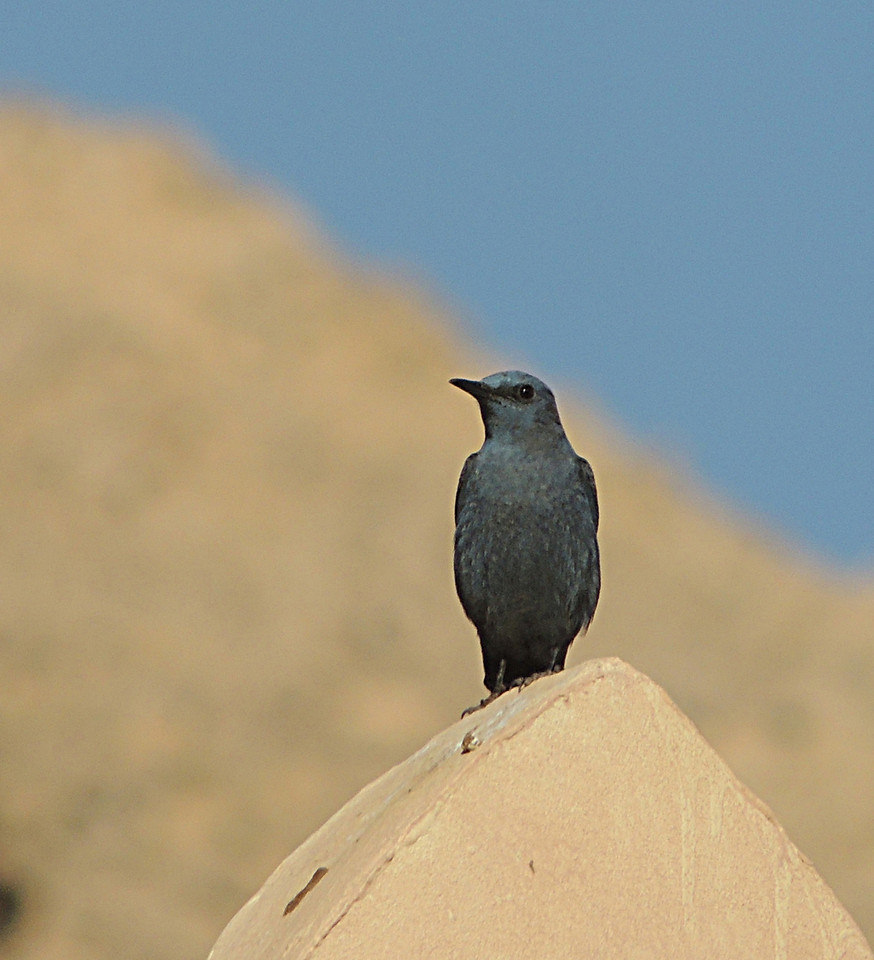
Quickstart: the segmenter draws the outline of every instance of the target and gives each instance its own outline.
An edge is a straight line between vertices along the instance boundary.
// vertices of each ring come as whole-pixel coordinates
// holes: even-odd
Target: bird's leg
[[[504,685],[504,679],[506,668],[506,660],[502,658],[499,668],[495,683],[489,695],[479,703],[464,710],[461,716],[463,718],[491,703],[509,688]]]
[[[499,668],[494,687],[492,689],[492,695],[494,696],[499,695],[507,689],[504,684],[504,679],[506,668],[506,659],[502,658],[500,662]]]

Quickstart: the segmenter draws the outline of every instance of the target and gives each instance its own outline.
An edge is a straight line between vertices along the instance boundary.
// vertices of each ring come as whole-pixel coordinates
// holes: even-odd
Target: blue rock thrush
[[[568,649],[578,633],[587,628],[595,612],[600,590],[600,569],[597,536],[599,512],[593,472],[588,462],[576,454],[564,432],[552,391],[540,380],[519,370],[496,373],[480,381],[453,379],[449,382],[477,398],[485,427],[485,440],[480,450],[467,458],[460,477],[455,506],[455,581],[460,602],[479,635],[489,697],[482,701],[483,706],[511,687],[524,685],[539,676],[563,670]]]

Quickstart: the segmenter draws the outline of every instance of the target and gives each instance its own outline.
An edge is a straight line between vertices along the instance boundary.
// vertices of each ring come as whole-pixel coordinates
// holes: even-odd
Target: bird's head
[[[554,396],[548,386],[536,377],[520,371],[503,371],[489,376],[479,381],[454,378],[449,382],[475,397],[479,404],[485,428],[486,439],[512,439],[519,440],[558,435],[564,436]]]

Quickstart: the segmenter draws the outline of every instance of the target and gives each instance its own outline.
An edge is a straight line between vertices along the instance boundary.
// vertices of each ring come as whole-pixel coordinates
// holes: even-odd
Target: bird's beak
[[[453,385],[475,397],[478,400],[483,400],[489,398],[492,394],[491,389],[480,381],[457,378],[452,378],[449,382]]]

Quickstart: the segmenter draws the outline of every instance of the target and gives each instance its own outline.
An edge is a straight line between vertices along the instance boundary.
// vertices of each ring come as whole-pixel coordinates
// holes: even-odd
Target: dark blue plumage
[[[482,448],[467,459],[460,477],[455,506],[455,583],[463,608],[479,633],[485,673],[484,680],[493,697],[540,674],[561,671],[571,642],[592,620],[600,593],[600,572],[597,534],[599,515],[594,477],[587,461],[576,455],[562,428],[553,394],[541,380],[520,371],[506,371],[475,381],[454,379],[450,382],[478,399],[486,432]]]

